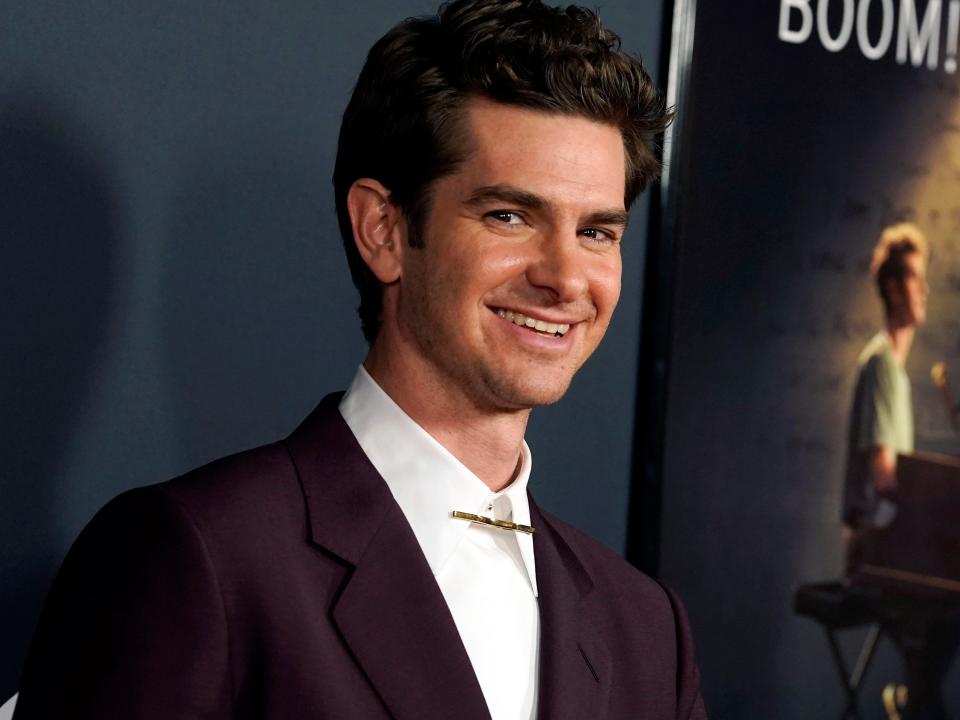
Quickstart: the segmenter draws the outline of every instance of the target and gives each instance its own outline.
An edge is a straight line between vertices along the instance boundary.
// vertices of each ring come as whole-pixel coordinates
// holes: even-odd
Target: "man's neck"
[[[519,463],[522,443],[530,411],[526,410],[494,412],[478,408],[466,398],[453,396],[449,387],[425,387],[421,380],[415,380],[407,373],[391,371],[389,358],[371,353],[363,365],[377,383],[401,409],[441,444],[494,492],[498,492],[513,482]]]
[[[887,326],[887,330],[891,343],[892,352],[896,361],[901,367],[905,365],[908,356],[913,342],[915,331],[915,326],[911,324],[899,324],[892,319],[888,319]]]

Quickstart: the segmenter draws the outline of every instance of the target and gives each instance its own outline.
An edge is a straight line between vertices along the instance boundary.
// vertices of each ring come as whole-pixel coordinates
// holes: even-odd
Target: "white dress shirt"
[[[513,483],[496,494],[401,409],[361,366],[338,408],[369,460],[385,481],[412,528],[450,610],[474,670],[493,720],[530,720],[536,717],[540,632],[532,536],[452,518],[451,512],[458,510],[527,525],[531,524],[526,489],[532,464],[528,445],[522,443],[520,468]]]

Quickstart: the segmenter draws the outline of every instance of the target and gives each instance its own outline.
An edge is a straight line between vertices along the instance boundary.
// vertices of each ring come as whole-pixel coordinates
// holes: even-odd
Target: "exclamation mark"
[[[944,68],[947,72],[952,74],[957,71],[958,35],[960,32],[960,0],[950,0],[949,9],[946,53],[947,57],[944,62]]]

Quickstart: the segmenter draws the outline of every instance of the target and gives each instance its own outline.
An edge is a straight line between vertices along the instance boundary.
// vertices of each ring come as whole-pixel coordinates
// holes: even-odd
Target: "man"
[[[17,718],[59,717],[188,718],[704,718],[687,622],[675,597],[598,544],[536,507],[525,492],[532,462],[523,438],[531,407],[557,401],[606,331],[620,291],[620,242],[629,205],[658,171],[651,142],[667,121],[660,100],[640,62],[618,50],[618,40],[586,9],[554,10],[534,0],[460,0],[443,7],[436,18],[403,21],[373,47],[344,118],[334,179],[338,214],[370,351],[347,394],[329,396],[289,439],[216,462],[171,482],[126,493],[106,507],[76,541],[54,586],[24,674]]]
[[[871,268],[884,307],[886,327],[869,341],[859,357],[859,371],[850,418],[848,454],[843,513],[849,570],[854,569],[858,563],[860,545],[872,530],[888,525],[895,515],[896,459],[898,454],[912,452],[914,448],[913,415],[910,382],[904,367],[912,345],[916,327],[925,322],[928,291],[926,279],[926,240],[917,227],[909,223],[902,223],[885,228],[874,252]]]

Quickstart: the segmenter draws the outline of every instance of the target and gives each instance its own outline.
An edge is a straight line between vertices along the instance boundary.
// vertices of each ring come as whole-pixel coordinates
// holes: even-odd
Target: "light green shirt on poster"
[[[879,447],[889,448],[896,454],[914,452],[914,424],[910,382],[905,370],[896,362],[888,333],[881,331],[870,340],[861,353],[858,362],[859,370],[850,417],[847,469],[844,502],[844,522],[854,527],[869,525],[882,526],[889,524],[895,514],[895,508],[892,503],[877,496],[869,473],[869,456],[872,449]]]

